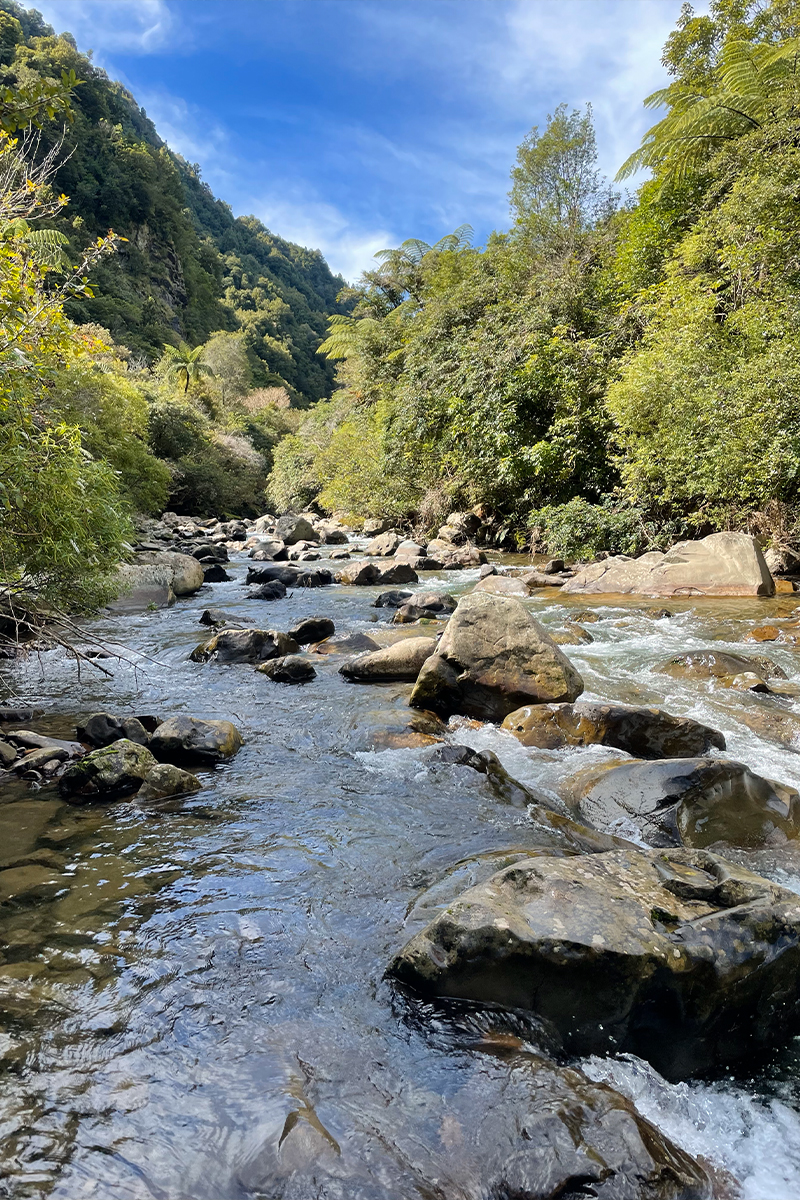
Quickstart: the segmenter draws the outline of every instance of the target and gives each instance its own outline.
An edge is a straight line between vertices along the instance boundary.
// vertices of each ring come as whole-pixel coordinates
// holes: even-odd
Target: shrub
[[[538,542],[546,547],[547,552],[570,560],[595,558],[601,552],[630,555],[641,553],[651,538],[643,522],[641,510],[634,508],[613,508],[609,502],[597,505],[576,497],[565,504],[548,506],[532,512],[529,521],[530,529],[538,531]]]

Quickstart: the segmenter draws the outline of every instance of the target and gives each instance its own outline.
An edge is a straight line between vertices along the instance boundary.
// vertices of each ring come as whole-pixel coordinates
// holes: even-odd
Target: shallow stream
[[[197,618],[210,605],[262,627],[285,629],[306,615],[332,616],[339,633],[362,631],[388,643],[398,632],[372,604],[378,588],[301,589],[272,604],[247,598],[245,556],[233,556],[234,582],[210,585],[166,611],[94,620],[92,634],[125,647],[129,663],[103,662],[115,672],[109,680],[51,650],[4,671],[5,694],[43,707],[34,729],[74,737],[75,719],[103,709],[120,715],[183,713],[235,721],[246,743],[230,765],[204,774],[200,794],[154,811],[130,802],[83,810],[61,804],[53,790],[5,789],[0,806],[0,869],[21,861],[39,866],[39,883],[24,904],[0,904],[0,937],[6,948],[0,967],[0,1194],[17,1197],[226,1200],[248,1197],[478,1200],[492,1179],[491,1149],[475,1154],[479,1128],[500,1111],[509,1122],[526,1096],[491,1046],[512,1036],[502,1013],[418,1018],[383,978],[384,967],[421,921],[476,876],[482,854],[533,845],[527,813],[501,804],[474,771],[428,764],[428,748],[385,749],[386,734],[407,724],[409,684],[349,685],[338,674],[342,656],[314,656],[317,678],[303,687],[275,684],[248,666],[195,665],[187,657],[204,633]],[[579,610],[594,609],[593,644],[564,647],[587,683],[584,697],[656,704],[724,730],[730,755],[769,777],[800,787],[800,752],[767,743],[737,718],[748,710],[796,711],[798,701],[738,692],[652,673],[671,654],[708,646],[766,655],[800,684],[800,648],[741,643],[747,629],[797,608],[798,598],[670,603],[672,618],[657,618],[658,602],[640,599],[611,606],[563,597],[548,588],[527,604],[552,629]],[[756,1078],[669,1085],[638,1059],[587,1060],[582,1069],[632,1097],[640,1111],[685,1148],[737,1178],[744,1200],[795,1200],[800,1194],[800,1047],[789,1044]],[[554,796],[558,779],[588,762],[624,755],[600,748],[551,752],[528,750],[496,728],[455,721],[451,739],[496,751],[510,774]],[[800,853],[783,850],[738,858],[800,893]],[[417,590],[463,591],[475,583],[477,570],[424,577]],[[308,1163],[324,1162],[324,1182],[308,1194]]]

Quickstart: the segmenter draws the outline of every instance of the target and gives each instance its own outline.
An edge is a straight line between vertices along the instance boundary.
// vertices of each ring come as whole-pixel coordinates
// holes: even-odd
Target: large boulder
[[[174,595],[179,596],[192,594],[199,590],[204,581],[204,571],[202,565],[193,556],[171,551],[137,553],[136,563],[141,565],[164,566],[172,570],[171,584]]]
[[[233,756],[242,746],[241,734],[230,721],[205,720],[185,715],[176,715],[161,723],[151,738],[150,749],[159,760],[180,763],[191,763],[210,766]]]
[[[275,630],[241,629],[222,628],[206,642],[202,643],[193,650],[190,656],[191,660],[197,662],[207,662],[212,660],[220,664],[239,663],[245,662],[254,663],[295,653],[299,650],[298,644],[286,634]]]
[[[415,570],[407,562],[398,562],[383,568],[376,563],[370,562],[358,561],[348,565],[336,575],[337,582],[347,585],[354,586],[387,585],[418,582],[418,576]]]
[[[360,682],[403,681],[415,681],[424,663],[435,650],[436,642],[434,638],[419,637],[421,638],[406,638],[392,645],[350,660],[342,665],[339,670],[342,675],[349,679]]]
[[[775,585],[756,538],[740,533],[715,533],[699,540],[677,543],[668,553],[650,552],[634,559],[623,556],[614,556],[581,569],[563,586],[563,592],[571,594],[630,593],[652,596],[773,596]]]
[[[631,1053],[649,1060],[668,1080],[681,1079],[757,1057],[792,1035],[800,1022],[800,897],[708,852],[690,850],[642,851],[632,849],[564,858],[542,856],[513,864],[462,895],[410,941],[391,963],[390,974],[423,993],[532,1010],[556,1031],[569,1054]]]
[[[329,522],[320,522],[316,531],[320,541],[325,545],[346,545],[349,541],[348,536],[344,529]]]
[[[719,842],[746,847],[780,844],[800,834],[800,796],[795,789],[757,775],[743,764],[732,760],[699,757],[665,759],[655,762],[631,761],[590,766],[566,780],[561,793],[577,817],[604,831],[624,832],[633,824],[647,843],[655,847],[682,844],[702,850]]]
[[[370,556],[390,556],[394,555],[402,540],[400,535],[396,531],[392,530],[381,534],[368,543],[365,549],[365,553]]]
[[[287,513],[278,520],[276,528],[277,538],[283,541],[287,547],[301,541],[316,541],[316,532],[308,519],[302,516]]]
[[[137,792],[151,769],[157,765],[156,759],[149,749],[128,739],[120,739],[110,745],[93,751],[77,762],[70,765],[59,781],[59,790],[67,802],[78,805],[112,801]]]
[[[726,743],[722,733],[690,718],[675,717],[659,709],[628,705],[579,702],[574,704],[542,704],[525,706],[506,716],[502,727],[512,733],[525,746],[548,749],[595,744],[611,746],[637,757],[647,759],[685,757],[694,757],[705,754],[713,748],[724,750]]]
[[[483,720],[501,721],[511,712],[525,704],[572,701],[583,691],[582,677],[518,599],[473,592],[460,600],[434,653],[423,666],[410,700],[412,706],[431,710],[442,716],[460,713]]]
[[[117,569],[114,582],[118,592],[117,597],[106,606],[110,611],[118,613],[127,613],[167,607],[175,603],[175,594],[172,587],[173,569],[167,565],[150,565],[138,564],[121,564]]]
[[[90,715],[83,725],[77,727],[76,734],[79,740],[98,748],[109,745],[118,740],[127,739],[142,745],[147,745],[149,741],[149,733],[141,721],[135,717],[119,717],[102,712]]]

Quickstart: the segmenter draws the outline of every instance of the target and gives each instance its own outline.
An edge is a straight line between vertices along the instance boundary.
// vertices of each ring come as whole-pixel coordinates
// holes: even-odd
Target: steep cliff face
[[[70,314],[78,322],[99,322],[137,355],[151,360],[159,357],[165,344],[182,338],[196,345],[217,330],[244,330],[257,386],[287,386],[297,404],[305,405],[331,393],[334,368],[316,354],[343,280],[333,275],[320,253],[289,243],[273,234],[254,217],[235,217],[228,206],[215,198],[195,168],[170,151],[132,95],[81,54],[70,34],[56,35],[35,10],[26,11],[13,0],[0,0],[0,10],[15,19],[3,29],[5,44],[0,47],[0,82],[12,84],[34,73],[58,78],[63,70],[74,70],[81,82],[74,95],[74,121],[64,129],[56,122],[41,132],[40,154],[62,138],[62,159],[55,185],[71,198],[59,225],[76,250],[89,238],[113,230],[127,239],[118,255],[97,269],[95,297],[72,304]]]

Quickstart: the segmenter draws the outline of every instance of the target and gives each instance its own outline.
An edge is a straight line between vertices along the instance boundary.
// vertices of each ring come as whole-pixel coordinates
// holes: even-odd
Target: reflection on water
[[[484,1196],[493,1184],[501,1151],[497,1113],[510,1128],[526,1108],[531,1063],[516,1073],[483,1046],[468,1022],[437,1038],[434,1018],[418,1024],[400,1014],[382,970],[419,919],[484,867],[534,843],[526,813],[498,803],[481,777],[465,770],[430,770],[425,749],[372,749],[371,731],[406,724],[409,686],[345,684],[336,656],[316,658],[317,679],[302,687],[278,686],[246,666],[218,667],[190,663],[187,654],[203,635],[197,617],[208,604],[283,630],[305,615],[331,616],[340,632],[361,631],[385,642],[387,612],[369,607],[377,588],[300,590],[273,604],[246,598],[244,559],[231,565],[237,581],[209,587],[169,611],[99,620],[92,630],[129,648],[135,663],[115,666],[113,682],[82,672],[52,651],[13,669],[13,693],[46,709],[36,729],[69,736],[76,718],[104,708],[119,714],[184,712],[236,721],[246,744],[233,763],[203,776],[204,790],[169,812],[152,812],[131,802],[80,811],[61,804],[52,790],[7,789],[0,807],[0,1013],[2,1194],[26,1197],[309,1197],[308,1180],[320,1171],[317,1195],[343,1197]],[[739,718],[748,711],[796,711],[796,702],[670,678],[652,669],[670,655],[709,645],[768,656],[800,683],[800,653],[787,646],[747,646],[739,640],[752,625],[794,610],[792,596],[770,601],[675,602],[671,619],[655,619],[656,602],[597,603],[592,644],[566,648],[586,680],[587,697],[658,704],[724,729],[730,754],[765,775],[800,787],[800,751],[764,741]],[[800,1195],[800,1126],[791,1047],[757,1082],[668,1086],[637,1060],[585,1065],[592,1078],[609,1080],[684,1147],[730,1169],[745,1185],[745,1197]],[[621,753],[596,747],[559,753],[529,750],[495,728],[457,723],[450,737],[497,753],[510,774],[553,796],[566,770]],[[800,891],[800,859],[763,852],[739,858]],[[547,590],[529,605],[553,629],[588,603]],[[419,589],[471,587],[477,570],[426,578]],[[527,1029],[518,1045],[537,1044],[535,1029]]]

